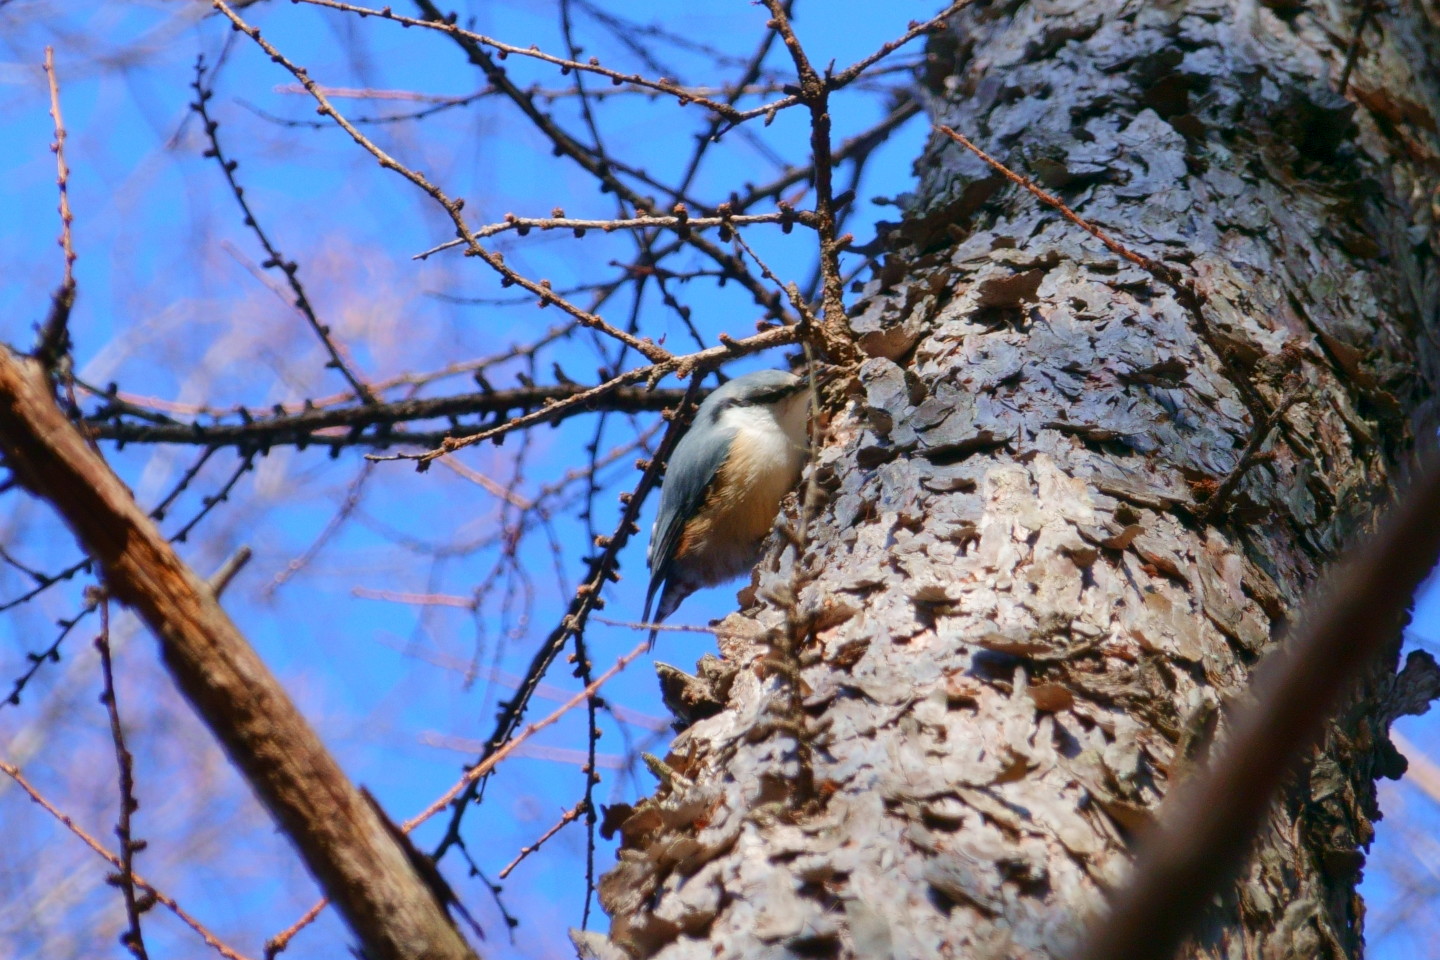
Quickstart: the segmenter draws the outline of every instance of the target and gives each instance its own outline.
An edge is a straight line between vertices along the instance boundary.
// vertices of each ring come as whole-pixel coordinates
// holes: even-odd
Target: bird
[[[650,578],[644,609],[644,622],[650,622],[651,603],[660,595],[648,644],[653,649],[659,626],[693,591],[737,577],[753,566],[778,513],[781,499],[799,482],[807,451],[808,392],[802,379],[786,371],[770,369],[735,377],[709,394],[700,405],[690,426],[669,458],[647,556]]]

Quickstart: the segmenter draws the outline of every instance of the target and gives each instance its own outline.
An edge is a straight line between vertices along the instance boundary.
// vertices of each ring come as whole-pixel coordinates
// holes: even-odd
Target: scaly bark
[[[1440,167],[1440,16],[1433,5],[1399,4],[1368,35],[1346,99],[1334,92],[1359,6],[1346,3],[1083,1],[973,4],[929,50],[934,117],[1040,181],[1126,244],[1192,278],[1203,302],[1198,311],[939,135],[919,161],[920,184],[851,320],[867,360],[812,469],[825,497],[801,552],[776,542],[758,574],[757,603],[724,621],[723,662],[705,661],[697,679],[667,672],[670,700],[690,724],[672,746],[656,796],[606,818],[623,839],[619,862],[600,885],[612,933],[579,938],[591,955],[621,957],[1064,957],[1128,864],[1128,841],[1210,737],[1218,703],[1239,689],[1328,562],[1369,528],[1416,436],[1432,435],[1440,303],[1434,199]],[[1402,674],[1380,666],[1273,813],[1247,873],[1185,950],[1192,957],[1353,957],[1361,953],[1363,908],[1354,890],[1378,813],[1373,780],[1404,769],[1385,732],[1434,663],[1420,657]],[[802,630],[803,706],[795,710],[783,651],[790,597]],[[1268,419],[1274,435],[1250,443]]]

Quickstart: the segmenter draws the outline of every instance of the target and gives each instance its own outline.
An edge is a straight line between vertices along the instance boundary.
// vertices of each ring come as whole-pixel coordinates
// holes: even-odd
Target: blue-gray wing
[[[644,616],[648,621],[653,597],[670,574],[675,551],[680,542],[686,520],[698,511],[705,498],[707,489],[726,459],[734,432],[715,429],[698,430],[693,427],[681,439],[670,459],[661,490],[660,504],[648,554],[648,561],[651,577],[646,599]],[[696,415],[696,427],[711,413],[703,405]]]

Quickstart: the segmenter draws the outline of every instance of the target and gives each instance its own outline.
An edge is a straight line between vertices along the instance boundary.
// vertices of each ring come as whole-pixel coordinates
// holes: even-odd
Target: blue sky
[[[336,129],[296,129],[265,118],[311,121],[316,113],[285,73],[198,4],[105,2],[77,6],[15,0],[0,6],[0,300],[6,341],[26,345],[59,277],[51,128],[40,61],[45,43],[56,45],[66,120],[80,298],[72,325],[81,376],[175,402],[260,406],[338,392],[343,386],[300,321],[256,275],[260,256],[187,108],[196,55],[220,66],[212,105],[222,142],[264,226],[295,261],[316,307],[370,379],[490,354],[560,321],[554,311],[441,299],[514,297],[477,263],[443,254],[420,263],[408,257],[453,235],[441,210],[410,185],[383,171]],[[184,551],[204,571],[245,542],[257,551],[226,604],[358,782],[367,784],[397,818],[412,815],[454,780],[506,690],[465,676],[466,665],[517,673],[560,612],[571,584],[560,585],[545,535],[523,541],[515,605],[488,604],[481,613],[375,599],[385,591],[469,596],[487,577],[494,554],[464,552],[506,516],[493,498],[449,471],[385,463],[366,471],[358,455],[276,451],[238,483],[233,501],[206,519]],[[181,901],[249,952],[309,905],[311,887],[157,672],[149,639],[124,624],[122,705],[139,730],[140,831],[156,846],[222,811],[247,854],[280,870],[252,873],[203,845],[168,877]],[[558,202],[573,216],[611,216],[614,202],[497,102],[483,101],[424,122],[368,128],[381,144],[466,200],[474,222],[548,213]],[[305,6],[264,2],[246,12],[273,42],[323,84],[463,96],[481,82],[441,37]],[[43,671],[20,710],[0,711],[0,744],[12,749],[37,731],[49,705],[84,706],[26,764],[38,783],[75,791],[74,757],[96,757],[94,830],[108,839],[112,780],[87,637],[78,633],[63,664]],[[489,932],[487,956],[561,957],[583,893],[583,829],[570,826],[506,880],[504,902],[523,922],[512,947],[489,895],[456,864],[448,871]],[[476,862],[492,876],[577,801],[583,779],[575,762],[555,752],[508,761],[466,830]],[[801,5],[795,25],[816,63],[848,64],[935,10],[927,3]],[[700,113],[631,97],[604,105],[599,130],[612,149],[667,180],[685,163]],[[606,8],[743,58],[759,38],[764,9],[743,3],[613,4]],[[715,147],[695,190],[713,196],[777,174],[771,154],[801,159],[803,118],[795,111]],[[544,237],[497,242],[513,265],[562,289],[605,275],[607,262],[634,255],[626,237]],[[868,166],[853,229],[862,242],[891,211],[868,200],[905,191],[926,130],[918,119],[902,129]],[[461,6],[479,32],[562,51],[555,5],[502,2]],[[746,296],[702,278],[674,286],[706,335],[750,333],[757,312]],[[1,544],[22,544],[27,562],[51,571],[76,557],[75,546],[44,510],[30,503],[0,524]],[[0,663],[13,664],[54,635],[48,621],[75,612],[79,586],[55,589],[33,608],[0,620]],[[575,422],[533,434],[517,489],[531,495],[565,472],[595,428]],[[130,447],[109,455],[143,502],[153,503],[191,462],[193,452]],[[0,826],[37,844],[79,846],[18,798],[0,793]],[[628,547],[606,617],[638,619],[643,585],[643,535]],[[647,661],[640,661],[606,695],[657,722],[663,715]],[[781,276],[807,275],[804,238],[759,230],[749,235]],[[676,78],[710,83],[736,71],[707,53],[663,44]],[[842,98],[835,113],[837,140],[862,130],[884,115],[879,98],[860,91]],[[607,468],[594,526],[609,533],[618,515],[615,493],[634,484],[633,453]],[[236,458],[219,453],[165,525],[171,531],[229,476]],[[194,937],[154,913],[147,925],[155,957],[198,955]],[[640,723],[606,726],[600,752],[619,757],[633,741],[661,753],[666,739]],[[332,915],[298,938],[286,957],[333,957],[343,935]],[[468,454],[465,465],[505,481],[515,468],[519,438]],[[361,495],[351,519],[289,580],[275,580],[314,544],[358,483]],[[639,64],[584,16],[576,16],[588,53],[629,69]],[[594,623],[587,635],[601,665],[635,645],[634,631]],[[581,380],[604,359],[580,337],[546,355]],[[696,624],[734,609],[733,587],[694,596],[679,617]],[[1384,794],[1422,828],[1435,824],[1434,803],[1402,784]],[[650,778],[605,768],[601,802],[648,793]],[[709,645],[701,637],[663,636],[658,656],[686,667]],[[554,752],[583,745],[582,715],[572,715],[537,741]],[[1427,592],[1418,607],[1414,637],[1440,639],[1440,594]],[[1415,956],[1404,924],[1372,942],[1372,957]],[[524,83],[561,86],[554,70],[513,56],[505,64]],[[650,421],[612,417],[601,450],[630,442]],[[1389,873],[1367,871],[1373,919],[1396,893]],[[687,336],[671,312],[646,305],[642,323],[676,340]],[[1421,750],[1440,750],[1433,722],[1411,718],[1400,727]],[[338,98],[348,116],[389,112],[413,105]],[[217,786],[190,803],[178,787],[202,769]],[[102,884],[81,906],[118,914],[120,898]],[[584,540],[583,526],[567,513],[555,522],[561,542]],[[1380,824],[1377,857],[1408,856]],[[572,131],[582,129],[572,100],[552,107]],[[608,319],[624,320],[631,305],[621,296],[603,307]],[[22,579],[6,570],[0,595],[17,593]],[[435,822],[418,834],[423,848],[440,836]],[[497,385],[523,368],[514,363],[490,377]],[[556,687],[575,689],[565,670],[554,671]],[[581,568],[572,554],[563,569],[572,580]],[[75,869],[100,870],[80,852]],[[139,867],[167,862],[146,852]],[[538,700],[532,720],[554,706]]]

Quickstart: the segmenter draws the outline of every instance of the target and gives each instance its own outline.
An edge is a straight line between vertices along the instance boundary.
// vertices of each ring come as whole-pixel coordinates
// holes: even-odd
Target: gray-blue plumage
[[[657,593],[661,596],[655,622],[663,621],[694,588],[731,577],[733,563],[722,561],[718,569],[702,569],[703,558],[686,558],[692,566],[679,570],[676,554],[684,539],[687,525],[699,515],[715,492],[712,487],[735,446],[740,430],[786,432],[785,447],[795,447],[795,455],[783,454],[773,468],[795,474],[784,485],[792,485],[802,462],[804,407],[792,408],[792,404],[804,402],[797,394],[804,382],[790,373],[777,370],[764,370],[735,378],[707,395],[669,460],[648,555],[651,576],[646,598],[644,616],[647,622]],[[798,409],[798,431],[791,410]],[[774,416],[777,412],[787,415],[778,420]]]

